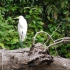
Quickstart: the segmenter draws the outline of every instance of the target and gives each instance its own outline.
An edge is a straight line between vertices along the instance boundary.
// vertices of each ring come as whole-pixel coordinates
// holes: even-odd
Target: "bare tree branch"
[[[33,44],[35,44],[35,40],[38,34],[42,33],[46,34],[47,37],[48,35],[49,39],[50,39],[54,42],[53,38],[46,32],[44,31],[40,31],[38,32],[37,32],[33,38]]]
[[[65,37],[58,39],[54,41],[54,43],[49,45],[48,48],[54,45],[64,42],[70,42],[70,37]]]
[[[66,41],[70,40],[70,37],[64,37],[59,39],[58,39],[53,42],[56,42],[62,40],[68,40]]]
[[[53,32],[50,36],[53,37],[51,36],[55,33],[62,23],[62,21]],[[43,44],[49,43],[47,42],[51,39],[49,37],[48,40]]]
[[[64,42],[70,42],[70,37],[64,37],[56,40],[52,40],[54,39],[50,36],[52,35],[49,35],[47,32],[43,31],[38,31],[40,32],[37,32],[33,38],[33,46],[35,44],[35,40],[37,35],[41,33],[47,34],[45,35],[47,36],[48,34],[49,40],[50,38],[53,42],[53,44],[51,44],[48,46],[46,47],[48,48],[54,45]],[[45,44],[45,43],[44,42],[44,44]]]

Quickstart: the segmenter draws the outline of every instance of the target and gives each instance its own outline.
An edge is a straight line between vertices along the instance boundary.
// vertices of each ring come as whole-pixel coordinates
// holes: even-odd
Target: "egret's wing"
[[[18,26],[18,31],[20,38],[21,41],[24,41],[25,37],[26,37],[27,29],[22,28],[19,23]]]

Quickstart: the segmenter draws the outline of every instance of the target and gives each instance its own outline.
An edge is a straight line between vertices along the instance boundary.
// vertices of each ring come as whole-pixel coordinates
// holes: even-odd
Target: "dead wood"
[[[59,57],[54,57],[49,54],[49,50],[45,48],[44,49],[44,45],[39,43],[33,45],[32,46],[29,50],[29,48],[20,49],[16,50],[0,50],[0,70],[70,70],[70,60],[68,59],[63,58]]]

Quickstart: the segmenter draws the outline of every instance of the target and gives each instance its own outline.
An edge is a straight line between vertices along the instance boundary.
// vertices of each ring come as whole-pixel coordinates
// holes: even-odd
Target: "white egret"
[[[25,18],[21,15],[22,16],[20,16],[16,18],[13,19],[19,19],[18,24],[18,31],[20,39],[20,41],[22,41],[23,42],[26,36],[27,30],[27,22]]]

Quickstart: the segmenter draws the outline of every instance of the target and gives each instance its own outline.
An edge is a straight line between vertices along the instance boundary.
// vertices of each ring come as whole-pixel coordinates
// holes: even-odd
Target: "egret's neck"
[[[25,21],[25,19],[24,18],[20,18],[19,21],[19,23],[21,23]]]
[[[24,18],[20,18],[19,21],[19,25],[20,23],[21,27],[23,27],[27,26],[27,23],[25,19]]]

